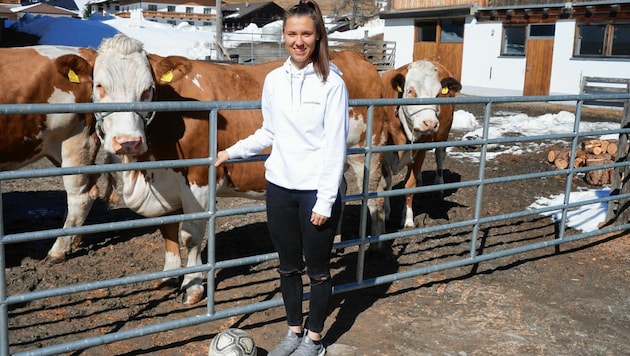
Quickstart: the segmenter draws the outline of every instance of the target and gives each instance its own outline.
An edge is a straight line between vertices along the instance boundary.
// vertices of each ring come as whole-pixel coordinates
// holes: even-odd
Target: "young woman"
[[[340,217],[341,203],[338,193],[346,156],[346,141],[348,130],[348,93],[340,72],[329,59],[327,34],[319,6],[312,0],[301,1],[286,11],[283,23],[283,37],[290,56],[282,66],[270,72],[264,80],[262,99],[263,124],[261,128],[247,138],[218,153],[215,165],[219,166],[228,159],[249,157],[270,146],[272,151],[265,164],[267,184],[266,199],[268,227],[272,241],[279,255],[280,284],[289,330],[279,345],[269,352],[269,356],[292,355],[325,355],[325,349],[320,340],[332,292],[330,269],[331,250],[337,223]],[[303,324],[302,304],[304,267],[310,280],[310,294],[307,326]]]

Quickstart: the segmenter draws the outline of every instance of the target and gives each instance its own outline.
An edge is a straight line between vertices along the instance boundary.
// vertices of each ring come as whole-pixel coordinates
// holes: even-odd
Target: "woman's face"
[[[316,47],[317,41],[318,40],[314,21],[308,16],[291,16],[285,20],[283,36],[284,36],[285,45],[290,55],[292,63],[296,68],[301,69],[305,67],[310,62]]]

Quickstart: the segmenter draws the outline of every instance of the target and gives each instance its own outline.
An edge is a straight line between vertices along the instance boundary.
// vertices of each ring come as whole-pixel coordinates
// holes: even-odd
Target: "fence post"
[[[630,212],[628,209],[628,205],[630,202],[627,198],[626,200],[610,201],[608,205],[606,220],[607,222],[614,218],[616,226],[622,225],[624,221],[627,222],[630,217]],[[630,192],[630,184],[628,184],[628,177],[630,177],[630,169],[627,167],[616,167],[614,170],[612,186],[611,187],[611,196]],[[617,157],[615,162],[628,161],[628,134],[620,134],[619,137]],[[630,99],[625,102],[620,128],[627,128],[630,124]]]

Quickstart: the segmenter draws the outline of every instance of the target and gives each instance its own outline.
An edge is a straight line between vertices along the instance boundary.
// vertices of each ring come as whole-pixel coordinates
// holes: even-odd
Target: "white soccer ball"
[[[235,328],[229,328],[218,333],[212,341],[208,353],[209,356],[257,356],[257,348],[254,340],[246,331]]]

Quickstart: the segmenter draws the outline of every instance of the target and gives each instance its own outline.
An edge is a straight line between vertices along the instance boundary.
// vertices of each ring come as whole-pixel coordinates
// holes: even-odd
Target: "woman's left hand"
[[[320,226],[324,224],[328,219],[328,217],[312,212],[312,214],[310,220],[312,224],[316,226]]]

